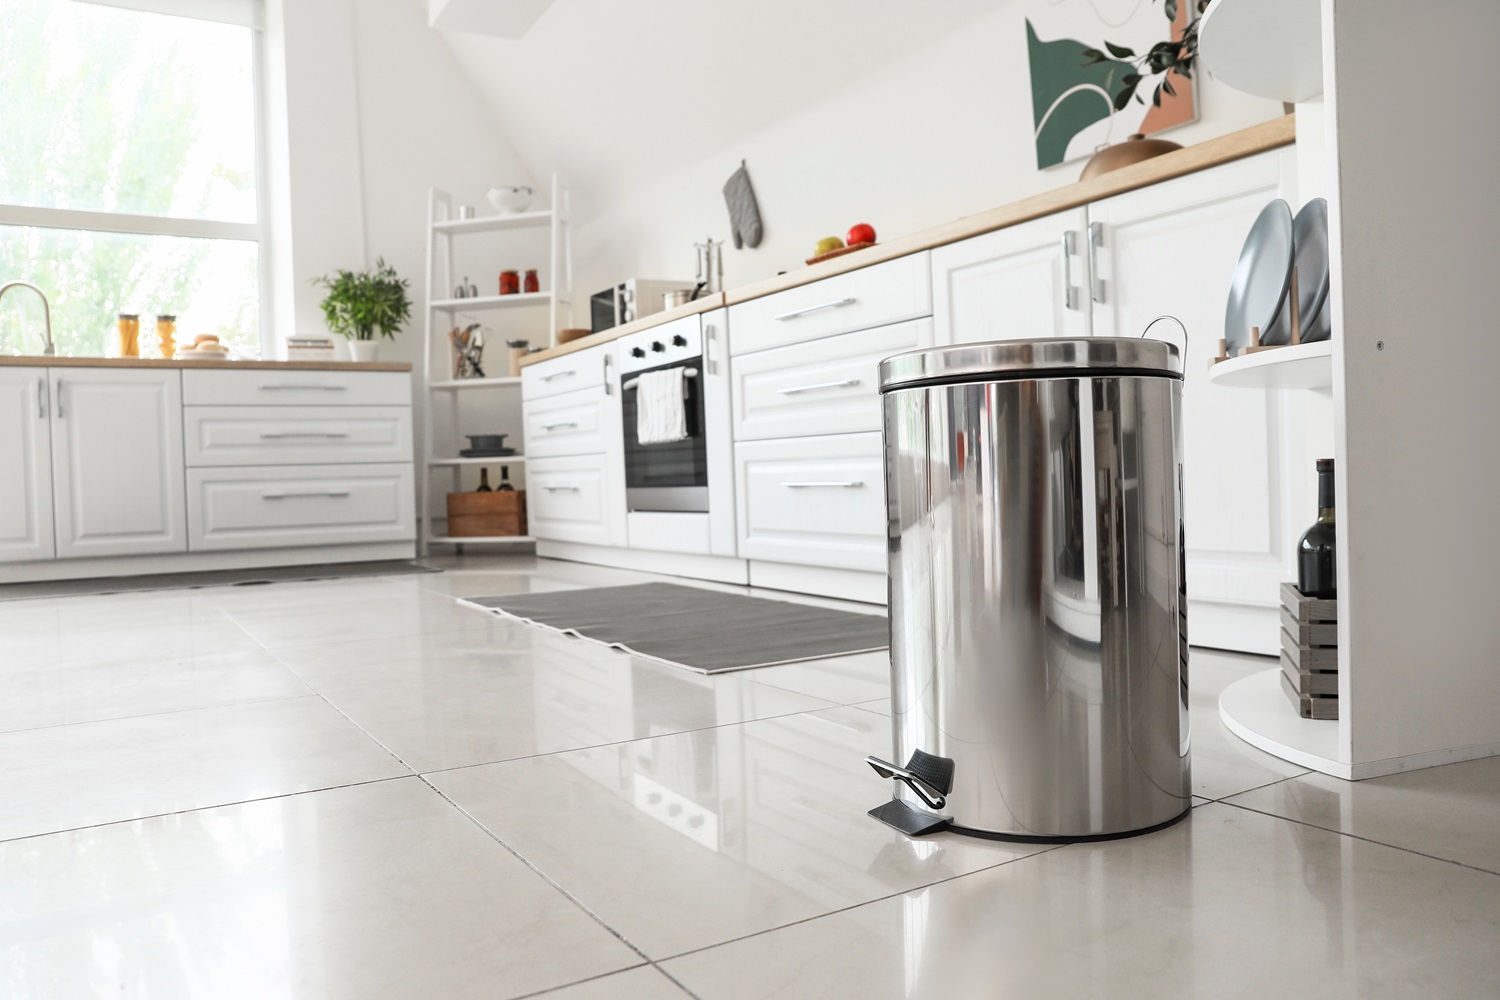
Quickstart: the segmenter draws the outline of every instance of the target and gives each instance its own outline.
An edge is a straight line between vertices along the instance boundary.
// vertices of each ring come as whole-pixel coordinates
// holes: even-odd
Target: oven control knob
[[[666,348],[660,341],[654,341],[651,346],[651,350],[654,352],[664,352]]]
[[[646,356],[646,353],[644,349],[640,347],[635,347],[631,349],[631,356],[638,358],[642,358]]]
[[[672,345],[679,347],[683,347],[687,346],[687,342],[686,338],[679,334],[680,335],[674,335],[672,339]]]

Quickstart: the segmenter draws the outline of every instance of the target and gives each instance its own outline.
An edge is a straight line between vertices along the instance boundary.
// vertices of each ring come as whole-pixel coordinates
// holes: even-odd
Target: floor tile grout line
[[[323,786],[249,798],[232,800],[187,808],[60,829],[45,831],[0,839],[0,846],[26,840],[79,832],[219,809],[343,789],[418,778],[415,773],[410,773]]]
[[[959,873],[918,886],[873,898],[775,926],[653,960],[653,964],[664,963],[821,919],[929,889],[933,887],[1046,855],[1058,850],[1074,846],[1090,846],[1085,842],[1042,845],[1044,849],[994,864]]]
[[[1438,856],[1411,848],[1385,842],[1361,835],[1324,826],[1301,819],[1280,815],[1246,805],[1225,800],[1218,800],[1219,804],[1275,819],[1280,820],[1343,837],[1421,857],[1441,863],[1448,864],[1500,878],[1500,872],[1464,862]]]
[[[1217,797],[1202,795],[1197,796],[1212,802],[1221,802],[1236,796],[1266,789],[1287,782],[1297,780],[1315,772],[1309,769],[1300,774],[1281,777],[1261,784],[1229,793],[1223,796]]]
[[[436,794],[539,877],[648,964],[655,964],[654,960],[611,925],[528,858],[507,842],[470,812],[423,776],[417,775],[419,779]]]
[[[605,972],[516,996],[506,998],[506,1000],[536,1000],[574,987],[647,968],[655,968],[649,960],[624,968]]]

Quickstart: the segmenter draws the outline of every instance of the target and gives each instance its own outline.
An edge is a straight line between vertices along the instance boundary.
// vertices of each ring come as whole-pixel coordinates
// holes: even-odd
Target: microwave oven
[[[667,292],[692,289],[696,286],[690,282],[641,279],[629,279],[592,295],[590,301],[591,329],[594,334],[664,310],[663,297]]]

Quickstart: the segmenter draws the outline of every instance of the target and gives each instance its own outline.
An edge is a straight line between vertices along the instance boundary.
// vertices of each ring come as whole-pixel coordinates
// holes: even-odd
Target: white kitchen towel
[[[687,438],[684,368],[680,365],[669,368],[640,374],[637,390],[637,440],[642,445],[676,442]]]

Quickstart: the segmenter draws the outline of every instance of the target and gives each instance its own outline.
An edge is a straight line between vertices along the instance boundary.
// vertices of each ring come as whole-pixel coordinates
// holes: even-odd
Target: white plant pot
[[[348,343],[352,362],[373,362],[378,359],[379,347],[379,342],[375,340],[362,340],[350,339]]]

